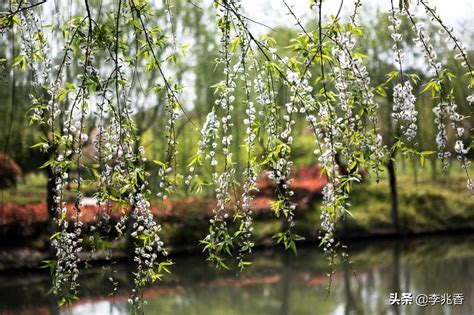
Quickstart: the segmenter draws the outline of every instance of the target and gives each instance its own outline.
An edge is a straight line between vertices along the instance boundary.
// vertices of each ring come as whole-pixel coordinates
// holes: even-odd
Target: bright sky
[[[294,19],[286,14],[288,12],[282,0],[243,0],[242,2],[244,9],[249,17],[272,27],[280,25],[290,26],[294,24]],[[471,29],[474,30],[474,0],[428,0],[429,5],[436,7],[438,13],[446,23],[451,26]],[[309,17],[316,12],[309,11],[309,0],[285,0],[289,5],[293,6],[293,10],[300,18]],[[390,0],[362,0],[364,10],[378,8],[384,11],[388,10],[390,6]],[[335,15],[340,5],[340,0],[326,0],[323,4],[323,12],[329,15]],[[345,0],[343,7],[343,14],[350,14],[353,9],[354,0]],[[253,27],[259,32],[266,32],[264,27],[254,25]],[[411,0],[413,6],[416,5],[416,0]],[[398,4],[398,0],[394,0],[394,4]]]

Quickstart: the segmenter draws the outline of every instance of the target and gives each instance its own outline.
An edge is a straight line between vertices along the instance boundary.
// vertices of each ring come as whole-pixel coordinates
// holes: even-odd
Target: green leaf
[[[404,0],[404,4],[406,9],[409,9],[410,4],[410,0]]]
[[[273,61],[269,61],[267,64],[268,69],[274,73],[275,75],[279,75],[277,74],[281,73],[281,66],[277,63]]]
[[[383,86],[384,85],[379,85],[378,87],[377,85],[376,91],[379,95],[383,97],[387,97],[387,94]]]
[[[236,36],[238,37],[235,37],[233,41],[231,42],[230,51],[233,52],[235,51],[240,41],[240,36]]]
[[[351,211],[350,211],[346,209],[345,208],[345,213],[347,213],[350,217],[355,218]]]
[[[294,241],[292,239],[290,242],[290,247],[296,256],[298,254],[297,251],[296,245]]]
[[[424,156],[429,155],[436,153],[436,151],[422,151],[421,154],[422,155]]]
[[[403,11],[405,9],[409,9],[410,1],[408,0],[399,0],[399,7],[400,11]]]
[[[52,164],[53,162],[53,160],[50,160],[46,161],[42,166],[41,164],[40,169],[45,168]]]
[[[240,261],[238,265],[239,268],[242,269],[246,267],[251,265],[253,263],[249,261]]]
[[[183,44],[180,46],[182,55],[185,56],[186,56],[187,49],[192,45],[188,43],[184,44]]]
[[[49,240],[52,240],[59,237],[60,236],[60,232],[55,232],[54,234],[50,236]]]
[[[26,70],[28,61],[27,57],[24,55],[19,55],[14,59],[14,63],[13,63],[12,67],[19,67],[23,70]]]
[[[118,225],[117,223],[115,226],[116,231],[120,234],[118,235],[122,235],[123,233],[123,231]]]

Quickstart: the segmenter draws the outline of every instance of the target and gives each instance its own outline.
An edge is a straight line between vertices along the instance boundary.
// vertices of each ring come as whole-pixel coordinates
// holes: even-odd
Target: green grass
[[[38,203],[46,201],[46,185],[47,181],[46,176],[42,173],[29,173],[18,183],[16,188],[13,188],[2,190],[0,197],[3,196],[3,200],[0,201],[4,203],[11,203],[21,205],[31,204]],[[67,201],[74,201],[75,193],[71,191],[65,191],[65,196]]]
[[[424,172],[420,172],[416,181],[411,175],[405,174],[398,176],[397,181],[400,223],[402,231],[409,232],[425,232],[441,230],[462,229],[474,228],[474,199],[470,195],[466,187],[466,177],[459,172],[451,171],[449,176],[440,174],[434,180]],[[355,187],[350,201],[352,205],[350,209],[354,217],[347,220],[346,228],[353,229],[360,229],[364,231],[373,231],[390,229],[392,225],[390,206],[391,198],[387,179],[382,179],[378,184],[373,180]]]
[[[413,169],[411,164],[403,169],[402,164],[398,163],[398,171],[399,212],[402,231],[408,233],[431,232],[444,230],[467,229],[474,229],[474,200],[467,191],[465,174],[453,165],[452,169],[447,173],[438,172],[433,179],[430,167],[418,168],[416,181],[413,175]],[[386,172],[382,172],[378,184],[374,178],[369,178],[354,187],[350,200],[351,205],[349,209],[354,217],[347,216],[339,223],[339,231],[341,235],[354,236],[364,236],[372,234],[384,234],[393,232],[390,210],[390,195]],[[185,243],[191,239],[198,240],[202,238],[207,231],[207,221],[203,216],[205,203],[199,206],[192,204],[182,209],[183,217],[180,222],[171,223],[164,226],[165,238],[170,240],[174,243]],[[3,202],[21,204],[36,203],[46,200],[46,177],[41,174],[29,174],[15,189],[3,190]],[[317,202],[311,209],[300,211],[301,215],[297,219],[296,232],[310,239],[315,239],[320,226],[320,206]],[[261,219],[255,221],[255,241],[262,242],[269,238],[279,230],[280,221],[272,219]],[[69,191],[66,195],[69,200],[74,200],[74,193]]]
[[[10,203],[22,205],[34,203],[38,203],[46,200],[46,177],[41,172],[36,174],[28,174],[18,183],[16,188],[6,189],[2,191],[3,199],[2,201],[5,203]]]

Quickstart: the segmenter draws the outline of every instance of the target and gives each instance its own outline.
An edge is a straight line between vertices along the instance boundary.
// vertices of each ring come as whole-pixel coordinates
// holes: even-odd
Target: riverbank
[[[352,215],[346,215],[339,224],[337,236],[345,241],[362,238],[371,238],[453,233],[464,231],[474,231],[474,198],[470,197],[465,187],[465,179],[460,175],[452,175],[433,180],[427,176],[420,176],[416,181],[410,176],[405,175],[398,178],[399,196],[399,214],[401,230],[397,231],[393,229],[390,211],[390,197],[387,180],[383,179],[377,184],[374,179],[368,179],[363,183],[354,187],[350,201],[352,205],[349,209]],[[10,211],[15,217],[3,216],[3,222],[14,224],[0,224],[3,244],[0,248],[0,270],[15,267],[36,267],[47,257],[49,238],[47,231],[48,218],[45,203],[40,204],[4,205],[3,209],[11,208],[24,209],[20,211]],[[171,254],[188,253],[202,250],[198,242],[208,233],[208,221],[212,214],[213,200],[194,197],[175,201],[169,201],[159,207],[153,204],[152,211],[163,227],[162,238],[171,249]],[[271,246],[275,243],[270,237],[281,230],[281,221],[274,218],[270,208],[270,199],[259,198],[256,206],[253,238],[257,246]],[[309,201],[301,202],[297,210],[296,223],[294,232],[304,237],[307,242],[316,242],[320,223],[320,198],[316,195]],[[103,248],[95,253],[92,258],[96,260],[105,259],[111,249],[115,258],[125,258],[129,256],[125,245],[127,240],[123,239],[105,244]],[[97,208],[93,206],[84,208],[83,216],[85,223],[92,223],[97,216]],[[83,258],[89,258],[89,254],[85,253]],[[117,219],[118,215],[112,215],[112,219]]]

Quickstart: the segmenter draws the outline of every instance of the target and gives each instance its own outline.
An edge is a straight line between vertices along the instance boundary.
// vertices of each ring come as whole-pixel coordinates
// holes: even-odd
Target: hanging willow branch
[[[426,31],[428,25],[421,24],[408,0],[399,1],[398,6],[390,0],[390,33],[393,43],[393,69],[381,90],[374,86],[357,42],[363,39],[363,30],[356,22],[362,1],[353,1],[352,13],[346,20],[340,15],[345,4],[342,0],[336,16],[325,20],[323,0],[309,1],[309,9],[314,10],[315,24],[306,27],[286,1],[281,0],[296,23],[298,34],[291,42],[288,55],[278,50],[276,41],[267,35],[258,37],[247,23],[265,25],[245,15],[240,0],[215,0],[216,33],[220,36],[219,56],[216,66],[224,78],[215,84],[215,101],[200,131],[197,153],[188,166],[189,174],[184,182],[194,190],[201,190],[204,182],[210,182],[217,201],[210,222],[209,233],[200,241],[209,258],[217,267],[230,268],[233,262],[241,271],[251,263],[245,256],[252,251],[253,212],[252,207],[258,175],[261,171],[274,182],[276,198],[270,207],[281,223],[281,230],[273,236],[275,241],[296,252],[297,242],[303,238],[294,232],[296,207],[291,175],[294,162],[295,124],[304,124],[313,137],[314,145],[309,150],[329,181],[323,190],[319,232],[320,245],[328,257],[332,275],[337,258],[337,248],[343,248],[337,237],[338,222],[349,212],[352,186],[362,179],[361,170],[374,173],[377,178],[385,160],[392,157],[397,149],[425,160],[430,151],[418,152],[412,141],[417,135],[418,121],[413,84],[418,80],[406,71],[400,26],[406,21],[411,27],[417,44],[430,70],[430,80],[424,89],[430,90],[438,103],[434,108],[438,157],[446,167],[453,150],[465,171],[469,191],[474,192],[467,155],[472,145],[465,145],[463,120],[454,101],[455,76],[440,61]],[[54,175],[54,207],[56,231],[51,238],[56,257],[49,262],[54,276],[52,292],[59,296],[61,305],[77,299],[80,254],[84,242],[81,215],[83,192],[86,186],[94,188],[98,212],[105,209],[100,225],[111,225],[110,215],[114,212],[120,213],[119,222],[115,224],[116,238],[127,237],[134,248],[134,285],[129,301],[136,313],[143,313],[143,287],[162,278],[172,263],[161,237],[161,227],[152,215],[150,201],[153,190],[162,202],[177,189],[183,176],[179,174],[177,124],[182,117],[197,130],[197,121],[192,120],[180,98],[181,86],[173,78],[177,47],[177,25],[171,1],[165,1],[162,8],[141,0],[120,0],[103,3],[109,15],[99,16],[90,1],[84,0],[78,14],[66,21],[62,29],[62,53],[59,61],[51,57],[54,46],[50,45],[47,36],[56,33],[45,29],[39,11],[45,2],[14,1],[9,11],[0,14],[0,35],[18,31],[21,38],[21,53],[13,57],[15,65],[31,72],[31,120],[46,129],[42,142],[37,145],[50,155],[45,165]],[[155,161],[158,187],[152,187],[146,167],[146,159],[132,111],[141,99],[132,99],[135,80],[151,80],[156,98],[164,97],[166,121],[163,127],[166,140],[164,161]],[[391,148],[383,145],[376,93],[382,94],[393,78],[400,79],[393,86],[393,102],[390,106],[391,117],[397,125],[398,142]],[[450,43],[470,79],[468,103],[474,103],[472,91],[474,74],[465,48],[427,0],[416,2],[428,14]],[[235,146],[245,147],[243,182],[238,181]],[[77,191],[74,208],[68,209],[63,193],[71,183]],[[89,139],[96,149],[91,166],[84,162],[83,154]],[[455,146],[449,147],[449,127],[455,132]],[[246,133],[242,144],[232,137],[237,132]],[[245,116],[240,122],[235,113],[238,108],[244,108]],[[94,234],[89,241],[94,242],[102,236]],[[68,178],[74,168],[78,178]],[[85,132],[97,129],[95,135]],[[259,151],[257,143],[264,145]]]

